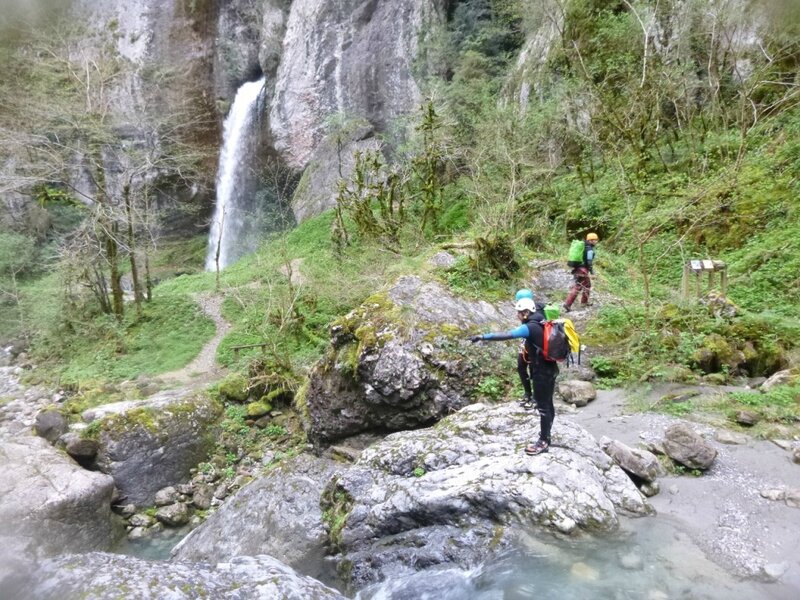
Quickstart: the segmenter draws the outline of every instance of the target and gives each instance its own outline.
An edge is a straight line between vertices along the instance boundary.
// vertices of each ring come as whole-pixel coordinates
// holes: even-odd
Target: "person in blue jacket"
[[[541,320],[535,319],[536,306],[532,298],[521,298],[515,305],[521,325],[515,329],[502,333],[489,333],[470,337],[470,341],[474,343],[485,341],[499,341],[513,339],[524,339],[527,356],[530,361],[531,377],[533,388],[533,397],[540,414],[540,430],[539,439],[525,448],[525,452],[530,455],[535,455],[549,451],[551,429],[555,414],[553,399],[556,378],[559,371],[557,363],[545,360],[541,351],[544,341],[544,327]]]
[[[523,398],[518,403],[526,410],[538,410],[534,402],[532,393],[531,380],[533,376],[533,362],[531,361],[527,351],[525,342],[523,339],[517,358],[517,370],[524,392]],[[525,298],[528,298],[534,301],[534,311],[529,318],[540,322],[545,321],[544,305],[535,302],[533,290],[524,288],[517,291],[515,295],[515,303]]]

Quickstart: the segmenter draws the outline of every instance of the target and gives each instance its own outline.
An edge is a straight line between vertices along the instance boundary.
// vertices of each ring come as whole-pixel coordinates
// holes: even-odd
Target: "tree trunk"
[[[150,245],[145,243],[144,254],[145,286],[146,290],[146,301],[149,302],[152,300],[152,292],[153,284],[151,276],[149,258],[149,253],[148,249]],[[144,229],[152,244],[152,238],[149,233],[149,187],[145,187],[143,192],[144,196],[144,212],[143,217]]]
[[[105,242],[107,259],[109,264],[110,272],[110,282],[111,286],[113,311],[117,319],[121,321],[124,314],[124,300],[121,282],[121,273],[119,268],[118,243],[115,236],[118,231],[118,223],[114,222],[110,226],[111,234],[107,234]]]
[[[131,274],[137,318],[142,318],[142,307],[143,295],[139,278],[136,256],[136,241],[134,227],[132,204],[130,190],[130,184],[125,184],[123,191],[123,196],[126,208],[127,224],[127,239],[129,250],[129,259],[131,270]]]

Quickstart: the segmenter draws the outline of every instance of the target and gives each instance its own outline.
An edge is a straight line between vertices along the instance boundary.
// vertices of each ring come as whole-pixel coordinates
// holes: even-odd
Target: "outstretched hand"
[[[476,343],[482,341],[482,336],[478,335],[474,335],[469,338],[469,341],[472,343]]]

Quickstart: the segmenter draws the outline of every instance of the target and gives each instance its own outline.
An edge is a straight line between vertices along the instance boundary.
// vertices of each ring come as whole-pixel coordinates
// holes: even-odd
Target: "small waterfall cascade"
[[[258,220],[252,196],[252,179],[249,175],[255,126],[259,115],[259,99],[264,89],[265,78],[256,81],[244,83],[239,89],[223,126],[223,142],[216,180],[216,198],[214,215],[211,226],[206,264],[206,270],[213,271],[217,269],[217,252],[220,270],[224,268],[243,255],[255,249],[256,242],[248,232]]]

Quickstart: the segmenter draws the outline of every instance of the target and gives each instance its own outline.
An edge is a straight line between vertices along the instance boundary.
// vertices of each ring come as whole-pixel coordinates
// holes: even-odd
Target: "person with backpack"
[[[517,361],[517,370],[524,392],[523,398],[519,401],[519,405],[526,410],[538,410],[533,399],[531,380],[533,376],[533,363],[529,358],[524,340],[522,341],[518,354]],[[515,295],[515,303],[527,297],[534,302],[534,311],[529,318],[542,323],[546,318],[544,312],[545,305],[535,302],[533,293],[530,289],[524,288],[517,291]]]
[[[574,278],[574,283],[562,307],[563,312],[569,312],[579,293],[581,295],[580,305],[584,307],[589,305],[591,285],[591,275],[593,275],[593,261],[596,254],[595,247],[599,239],[597,234],[592,232],[586,235],[585,241],[577,240],[573,241],[570,247],[568,258],[568,266],[572,267],[572,274]]]
[[[533,398],[540,415],[540,432],[538,441],[526,445],[525,454],[537,455],[548,451],[550,446],[550,435],[555,413],[553,402],[556,378],[559,372],[557,362],[547,359],[544,354],[545,342],[545,328],[544,321],[535,319],[536,306],[532,298],[522,297],[515,305],[521,325],[513,330],[503,333],[491,333],[472,336],[468,339],[473,343],[485,341],[499,341],[513,339],[524,339],[526,357],[529,361],[530,379],[533,386]]]

